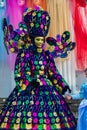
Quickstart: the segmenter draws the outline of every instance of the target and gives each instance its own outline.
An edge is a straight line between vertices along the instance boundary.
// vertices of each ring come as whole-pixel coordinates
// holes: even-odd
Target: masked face
[[[42,48],[44,41],[44,37],[35,37],[34,42],[37,48]]]

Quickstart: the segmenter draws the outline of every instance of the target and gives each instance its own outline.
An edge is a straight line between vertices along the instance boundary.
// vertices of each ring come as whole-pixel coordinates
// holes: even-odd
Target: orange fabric
[[[34,9],[34,6],[37,5],[41,7],[45,10],[47,9],[46,2],[46,0],[26,0],[26,7],[30,7]]]

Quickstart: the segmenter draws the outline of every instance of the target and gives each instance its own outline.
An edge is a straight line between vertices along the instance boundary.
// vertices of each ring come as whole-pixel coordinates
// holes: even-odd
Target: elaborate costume
[[[87,83],[84,83],[81,88],[80,92],[79,96],[80,94],[80,98],[84,98],[83,99],[80,104],[79,107],[78,120],[77,130],[82,130],[84,127],[84,130],[87,130]]]
[[[76,126],[76,122],[74,117],[69,108],[62,95],[68,89],[70,90],[68,85],[62,77],[56,67],[54,61],[53,56],[54,52],[53,54],[48,51],[47,52],[44,48],[44,42],[45,38],[43,38],[47,35],[50,22],[50,18],[47,12],[46,11],[38,10],[33,10],[29,9],[25,11],[24,16],[24,24],[20,24],[22,25],[26,25],[24,30],[23,29],[11,32],[11,34],[16,34],[14,35],[10,35],[8,39],[10,48],[10,50],[14,52],[18,52],[18,53],[15,64],[15,72],[14,70],[15,76],[16,86],[8,98],[3,108],[0,112],[0,128],[6,130],[14,129],[19,130],[75,130]],[[19,40],[22,40],[20,48],[16,43],[17,41],[19,44]],[[23,44],[25,39],[27,39],[28,37],[28,41],[26,40],[28,44]],[[18,40],[14,40],[14,37],[18,38],[16,39]],[[61,49],[58,47],[59,53]],[[28,29],[28,32],[25,30]],[[29,35],[30,37],[27,36]]]
[[[82,99],[81,103],[79,104],[78,113],[78,119],[77,126],[77,130],[84,130],[82,129],[87,130],[87,82],[86,82],[82,84],[80,90],[78,94],[74,94],[68,95],[68,99],[72,99],[70,98],[75,99]],[[87,67],[84,71],[85,75],[86,79],[87,77]]]
[[[87,83],[83,83],[81,87],[80,92],[78,94],[74,94],[70,96],[74,99],[83,99],[80,104],[78,110],[78,117],[77,130],[84,130],[82,129],[87,130]]]

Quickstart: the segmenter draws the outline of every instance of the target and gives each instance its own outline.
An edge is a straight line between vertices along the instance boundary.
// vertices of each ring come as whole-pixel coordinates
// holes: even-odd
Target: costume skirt
[[[20,90],[22,89],[18,86],[16,86],[10,95],[7,99],[4,106],[0,112],[0,129],[3,130],[75,130],[76,126],[76,121],[68,106],[63,97],[56,89],[54,86],[51,86],[47,85],[45,86],[34,87],[32,86],[28,86],[26,90]]]

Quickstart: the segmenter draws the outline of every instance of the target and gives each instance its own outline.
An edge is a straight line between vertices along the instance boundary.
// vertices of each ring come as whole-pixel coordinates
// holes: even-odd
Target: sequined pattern
[[[0,128],[6,130],[75,130],[76,124],[75,119],[73,115],[70,111],[70,110],[61,94],[61,93],[63,89],[66,85],[66,83],[64,82],[62,77],[57,70],[52,57],[51,56],[49,52],[45,52],[43,51],[40,53],[37,52],[33,46],[29,46],[32,48],[20,51],[18,55],[16,60],[15,71],[15,76],[16,86],[8,98],[2,110],[0,110]]]

